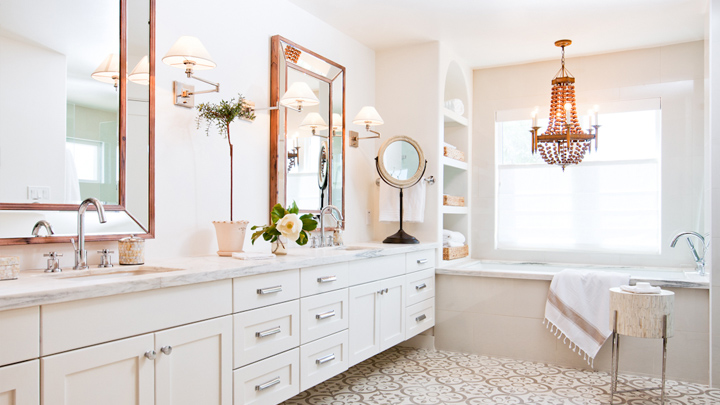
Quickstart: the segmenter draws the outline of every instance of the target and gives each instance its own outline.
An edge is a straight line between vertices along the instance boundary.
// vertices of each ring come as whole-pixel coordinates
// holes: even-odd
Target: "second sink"
[[[109,269],[94,269],[79,271],[71,271],[63,272],[63,274],[55,276],[55,278],[62,279],[99,279],[121,277],[135,276],[170,272],[182,270],[178,268],[161,267],[144,265],[139,265],[135,266],[130,266],[116,267]]]

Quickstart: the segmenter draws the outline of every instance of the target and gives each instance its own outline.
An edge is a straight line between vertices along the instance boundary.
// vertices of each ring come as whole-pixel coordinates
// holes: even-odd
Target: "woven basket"
[[[460,161],[464,162],[465,160],[464,153],[461,151],[455,148],[444,147],[444,156]]]
[[[443,195],[443,205],[448,206],[456,206],[463,207],[465,206],[465,202],[464,197],[445,195]]]
[[[452,260],[461,258],[469,256],[469,246],[465,245],[461,247],[443,247],[443,260]]]

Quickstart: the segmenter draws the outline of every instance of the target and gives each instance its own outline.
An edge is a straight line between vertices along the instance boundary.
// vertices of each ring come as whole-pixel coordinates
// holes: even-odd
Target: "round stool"
[[[642,294],[623,291],[619,287],[610,288],[610,326],[613,331],[612,338],[611,392],[610,403],[613,404],[613,394],[638,391],[661,390],[661,404],[664,404],[665,390],[665,377],[667,353],[667,339],[673,336],[674,328],[674,318],[673,314],[674,300],[674,292],[663,290],[659,293],[651,294]],[[662,382],[660,387],[652,388],[633,389],[618,391],[617,387],[619,354],[619,345],[620,335],[642,338],[650,338],[663,339],[662,366]]]

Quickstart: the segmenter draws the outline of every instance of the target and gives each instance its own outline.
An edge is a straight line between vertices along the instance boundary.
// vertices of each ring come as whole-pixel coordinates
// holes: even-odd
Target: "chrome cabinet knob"
[[[170,355],[171,354],[173,349],[172,346],[168,345],[167,346],[163,346],[161,349],[161,352],[166,355]]]
[[[150,351],[146,351],[144,355],[147,359],[151,360],[155,360],[156,356],[156,351],[154,350],[148,350]]]

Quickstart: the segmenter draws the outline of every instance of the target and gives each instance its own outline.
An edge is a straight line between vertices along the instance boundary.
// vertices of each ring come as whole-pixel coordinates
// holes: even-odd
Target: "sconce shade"
[[[328,126],[319,113],[314,112],[306,114],[307,115],[300,124],[299,128],[304,129],[316,129],[323,130],[328,128]]]
[[[190,36],[181,36],[170,49],[163,58],[163,62],[171,66],[184,69],[187,68],[186,63],[192,64],[194,70],[208,70],[216,67],[216,64],[198,38]]]
[[[136,65],[128,76],[128,80],[141,85],[149,85],[149,79],[150,75],[149,68],[149,60],[147,54]]]
[[[95,70],[91,75],[92,78],[101,82],[113,84],[117,85],[117,81],[119,78],[119,54],[109,54]]]
[[[280,105],[294,109],[298,109],[303,107],[317,105],[319,104],[319,100],[306,82],[294,82],[280,100]]]
[[[341,115],[337,113],[333,113],[332,116],[332,127],[333,131],[338,131],[342,129],[342,117]]]
[[[360,111],[353,120],[353,124],[361,125],[372,126],[382,125],[384,122],[375,108],[371,106],[364,106]]]

